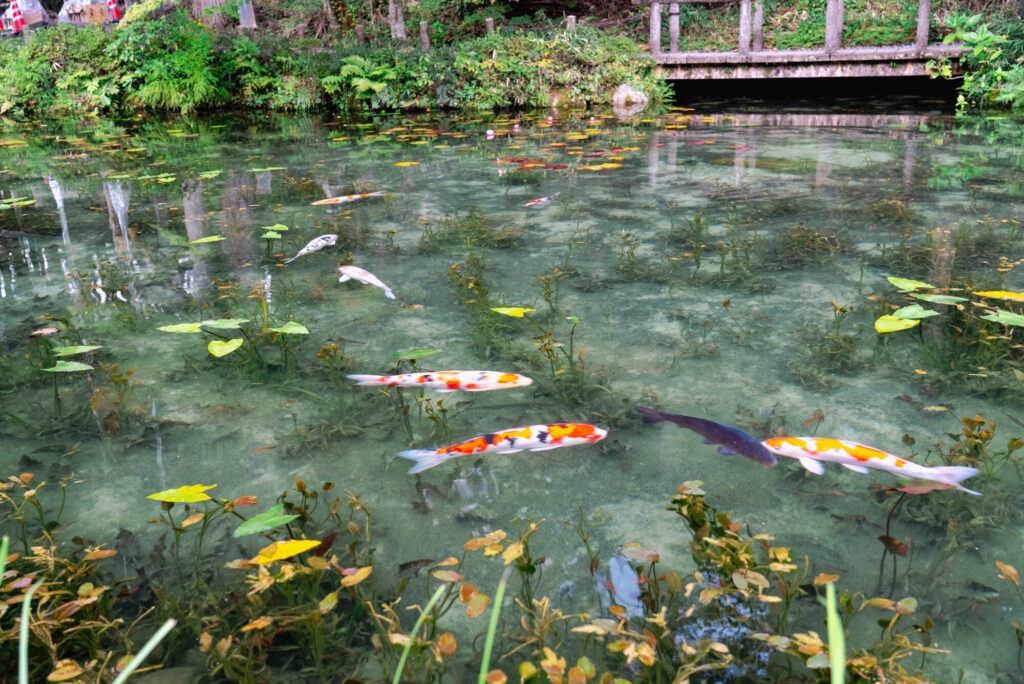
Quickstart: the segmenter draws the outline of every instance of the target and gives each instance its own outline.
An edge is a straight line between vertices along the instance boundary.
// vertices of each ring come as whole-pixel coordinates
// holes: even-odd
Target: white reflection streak
[[[162,438],[159,434],[159,423],[155,424],[156,438],[156,462],[160,475],[161,489],[166,488],[166,481],[165,472],[162,455]],[[155,418],[156,417],[155,398],[152,402],[150,415]]]
[[[28,238],[22,238],[23,253],[23,257],[28,267],[29,273],[34,272],[34,266],[31,257],[31,249],[30,244]]]
[[[0,298],[6,298],[6,282],[3,276],[2,272],[0,272]]]
[[[50,280],[49,273],[48,259],[47,258],[45,248],[41,248],[41,255],[43,271],[45,276],[48,281]]]
[[[72,295],[75,301],[78,302],[80,298],[80,291],[77,280],[70,271],[67,264],[67,260],[62,258],[61,261],[61,269],[64,276],[68,283],[69,291]]]
[[[65,212],[63,192],[61,187],[57,179],[48,176],[43,178],[47,183],[54,197],[57,208],[62,229],[62,239],[65,245],[70,246],[70,238],[68,224]]]
[[[264,296],[268,312],[273,314],[272,299],[272,277],[268,270],[266,270],[263,284]]]

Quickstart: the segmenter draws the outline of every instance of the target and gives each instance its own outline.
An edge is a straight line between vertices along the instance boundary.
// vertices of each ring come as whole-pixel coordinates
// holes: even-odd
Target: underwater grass
[[[448,589],[448,585],[442,585],[437,588],[422,611],[414,626],[404,647],[397,666],[394,676],[392,680],[392,684],[399,684],[408,656],[413,644],[416,634],[425,621],[428,614],[444,592]]]
[[[493,647],[503,600],[508,580],[512,570],[512,566],[510,565],[505,569],[499,582],[495,597],[494,605],[489,622],[479,673],[478,684],[486,684]]]
[[[112,684],[123,684],[128,678],[144,661],[165,636],[176,626],[177,622],[173,619],[168,619],[157,632],[153,634],[139,652],[129,663]]]
[[[830,677],[831,684],[845,684],[845,640],[844,629],[836,608],[834,583],[829,581],[826,585],[826,596],[823,602],[826,610],[827,631],[829,647]]]

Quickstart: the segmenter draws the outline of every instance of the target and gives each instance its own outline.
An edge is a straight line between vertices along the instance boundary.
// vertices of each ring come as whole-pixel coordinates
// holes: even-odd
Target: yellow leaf
[[[260,550],[258,554],[251,562],[261,565],[275,561],[285,559],[300,554],[317,546],[322,542],[315,540],[290,540],[276,542]]]
[[[436,564],[436,567],[441,567],[454,565],[458,565],[459,561],[456,557],[449,557]]]
[[[172,502],[191,503],[208,500],[212,498],[202,492],[215,487],[218,485],[206,485],[196,484],[189,486],[184,486],[148,495],[147,498],[161,501]]]
[[[399,167],[405,167],[417,165],[421,163],[417,161],[406,161],[394,163],[394,166]]]
[[[882,333],[886,333],[904,330],[915,326],[920,323],[920,319],[902,319],[886,314],[877,319],[874,326],[877,332]]]
[[[194,524],[198,522],[203,519],[204,515],[203,513],[197,513],[190,516],[183,520],[181,525],[183,528]]]
[[[496,543],[490,545],[485,548],[484,552],[484,556],[487,557],[495,556],[502,551],[503,547],[501,544]]]
[[[978,291],[973,293],[978,296],[994,298],[1019,302],[1024,302],[1024,292],[996,291]]]
[[[536,311],[535,309],[522,307],[496,307],[491,309],[492,311],[512,317],[518,317],[522,318],[526,312]]]
[[[436,570],[431,574],[437,579],[446,582],[461,582],[463,578],[461,574],[448,570]]]
[[[520,542],[516,542],[509,545],[502,553],[502,557],[506,565],[507,565],[521,556],[524,551],[524,545]]]
[[[265,616],[263,616],[250,622],[241,628],[240,631],[243,632],[261,629],[268,627],[272,622],[272,618]]]
[[[367,578],[372,572],[372,566],[366,566],[361,568],[360,568],[354,573],[343,577],[341,583],[343,587],[349,587],[357,585]]]
[[[467,602],[466,607],[466,613],[469,618],[474,618],[478,617],[484,613],[489,603],[489,598],[487,595],[478,592],[471,597]]]
[[[47,681],[52,682],[62,682],[74,679],[85,672],[78,664],[71,660],[61,660],[56,663],[54,671],[47,676]]]
[[[451,656],[456,652],[457,642],[455,636],[449,632],[445,632],[438,637],[437,644],[438,650],[442,655]]]
[[[318,605],[318,610],[321,614],[325,614],[331,611],[336,606],[338,599],[337,592],[331,592],[320,601]]]
[[[243,338],[235,338],[228,341],[215,340],[208,343],[208,352],[216,357],[221,357],[231,353],[239,348],[243,342]]]

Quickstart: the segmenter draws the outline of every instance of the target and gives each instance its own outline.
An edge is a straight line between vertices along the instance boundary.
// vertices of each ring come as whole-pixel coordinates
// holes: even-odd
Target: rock
[[[612,101],[613,107],[613,111],[617,117],[621,119],[636,115],[645,108],[649,100],[646,94],[626,84],[621,84],[614,92]]]

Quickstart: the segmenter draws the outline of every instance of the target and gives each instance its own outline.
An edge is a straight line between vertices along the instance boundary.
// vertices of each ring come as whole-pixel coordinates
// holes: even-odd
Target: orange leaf
[[[438,650],[442,655],[451,656],[456,652],[457,642],[455,636],[449,632],[445,632],[438,637],[437,644]]]
[[[86,560],[95,560],[108,558],[117,554],[117,550],[98,548],[86,554],[84,558]]]
[[[1019,573],[1014,567],[1000,561],[996,561],[997,566],[1003,574],[999,576],[1009,581],[1016,585],[1019,585]]]
[[[464,603],[470,600],[475,595],[480,592],[479,588],[472,584],[467,582],[463,582],[460,587],[459,594],[459,600]]]
[[[820,586],[837,581],[840,577],[838,575],[832,574],[821,573],[814,577],[813,584],[816,586]]]
[[[181,525],[183,528],[194,524],[198,522],[203,519],[204,515],[203,513],[197,513],[190,516],[183,520]]]
[[[568,678],[568,684],[586,684],[587,678],[583,669],[575,665],[574,667],[570,668],[567,674]]]
[[[464,549],[468,551],[476,550],[484,547],[488,545],[489,541],[484,537],[477,537],[467,541],[464,545]]]
[[[468,600],[466,607],[466,613],[468,617],[473,618],[478,617],[484,613],[489,603],[489,598],[486,594],[480,593],[476,593]]]
[[[485,681],[489,684],[505,684],[507,681],[507,677],[501,670],[491,670],[485,677]]]
[[[54,671],[47,676],[47,681],[52,682],[62,682],[74,679],[85,672],[79,665],[72,660],[61,660],[56,663]]]
[[[257,497],[249,495],[245,495],[237,498],[232,502],[233,505],[238,506],[247,506],[256,505],[259,503]]]
[[[436,564],[436,567],[441,567],[454,565],[458,565],[459,561],[456,557],[449,557]]]
[[[262,616],[250,622],[241,628],[240,631],[243,632],[254,630],[263,629],[267,627],[272,623],[272,619],[266,616]]]
[[[342,578],[341,585],[344,587],[349,587],[357,585],[368,577],[372,571],[372,566],[367,566],[360,568],[354,573]]]
[[[461,582],[463,579],[462,575],[450,570],[435,570],[432,575],[439,580],[446,582]]]

